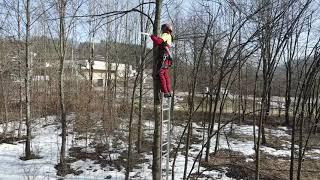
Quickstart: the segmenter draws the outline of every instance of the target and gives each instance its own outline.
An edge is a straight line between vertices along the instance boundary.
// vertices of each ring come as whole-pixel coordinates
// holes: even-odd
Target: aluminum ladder
[[[162,92],[161,95],[161,101],[160,128],[160,138],[161,136],[160,143],[161,143],[160,148],[160,156],[161,154],[160,161],[160,167],[161,171],[162,172],[162,162],[165,161],[165,173],[162,173],[162,177],[165,177],[166,180],[169,180],[169,174],[170,170],[169,166],[170,156],[171,133],[171,113],[170,115],[171,109],[171,103],[172,97],[166,98],[164,96]]]

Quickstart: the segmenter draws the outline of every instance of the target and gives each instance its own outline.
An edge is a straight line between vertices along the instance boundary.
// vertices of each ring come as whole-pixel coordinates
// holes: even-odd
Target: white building
[[[110,73],[110,75],[111,79],[115,79],[116,76],[118,81],[123,81],[126,77],[131,78],[135,76],[137,72],[133,69],[132,65],[115,63],[111,63],[109,68],[107,63],[103,61],[93,61],[93,82],[95,86],[103,86],[104,83],[106,78],[106,72]],[[90,65],[87,59],[85,62],[80,65],[80,70],[83,71],[83,75],[84,75],[86,79],[89,79],[89,75]]]

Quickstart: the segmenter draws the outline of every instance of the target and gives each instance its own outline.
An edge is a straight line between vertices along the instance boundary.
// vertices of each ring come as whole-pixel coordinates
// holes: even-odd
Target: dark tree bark
[[[26,127],[27,135],[25,149],[25,159],[31,159],[32,154],[31,153],[31,63],[29,55],[30,55],[29,39],[30,37],[30,0],[26,0],[26,9],[25,7],[26,14],[26,26],[25,45],[25,89],[26,109]]]
[[[143,92],[144,73],[145,64],[146,44],[146,36],[141,35],[140,39],[141,41],[140,47],[141,45],[140,54],[140,64],[138,64],[141,68],[140,72],[139,87],[139,105],[138,124],[138,138],[137,147],[138,153],[141,153],[142,145],[143,137],[144,139],[143,132],[143,110],[142,106],[143,102]],[[144,27],[144,18],[143,14],[140,14],[140,28],[141,32],[145,32],[143,31],[146,29],[148,29],[148,22],[145,28]],[[144,12],[144,9],[142,5],[141,8],[141,12]],[[142,0],[141,2],[143,5],[144,1],[144,0]]]
[[[65,22],[66,4],[66,0],[59,0],[58,4],[59,18],[59,53],[58,51],[59,57],[59,94],[60,112],[61,130],[62,131],[61,136],[62,141],[61,144],[60,159],[59,168],[60,172],[58,171],[60,175],[64,176],[68,173],[66,171],[67,169],[67,163],[65,158],[66,154],[66,142],[67,130],[66,113],[64,88],[65,88],[63,81],[64,79],[64,64],[66,47],[65,26]]]
[[[159,99],[159,93],[160,85],[159,80],[157,76],[158,71],[157,68],[159,61],[159,50],[154,43],[153,50],[153,95],[154,101],[153,112],[155,124],[154,129],[153,153],[153,157],[152,172],[153,180],[161,180],[161,164],[160,139],[161,132],[160,131],[160,126],[159,111],[160,100]],[[162,3],[162,0],[156,0],[155,18],[154,23],[153,30],[153,34],[159,35],[160,31],[160,19]]]
[[[19,118],[18,135],[19,140],[21,137],[21,132],[23,120],[23,99],[22,101],[23,95],[23,83],[22,79],[23,75],[23,60],[21,57],[21,49],[19,44],[17,52],[19,60]],[[21,23],[20,6],[20,1],[18,1],[17,4],[17,12],[18,20],[17,18],[18,26],[18,40],[20,43],[21,39]]]

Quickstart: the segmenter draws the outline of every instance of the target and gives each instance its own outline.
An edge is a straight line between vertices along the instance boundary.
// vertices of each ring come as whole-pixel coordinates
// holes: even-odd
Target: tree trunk
[[[209,98],[209,111],[207,116],[208,124],[207,137],[208,137],[212,134],[212,130],[210,130],[214,128],[212,127],[211,129],[212,124],[211,123],[213,122],[211,122],[213,101],[213,96],[212,92],[213,93],[211,90],[213,89],[209,88],[211,89],[209,93],[210,93]],[[205,162],[208,162],[209,159],[210,147],[211,144],[209,140],[208,141],[206,145],[206,151],[205,158]]]
[[[7,90],[5,88],[6,85],[4,84],[3,75],[3,74],[0,74],[0,81],[2,93],[2,96],[4,108],[4,122],[0,122],[3,123],[3,133],[2,133],[4,138],[6,138],[7,134],[8,126],[8,113],[7,96]],[[1,73],[1,70],[0,72]]]
[[[269,116],[270,112],[270,106],[271,94],[271,90],[268,88],[269,89],[267,94],[266,103],[266,107],[265,107],[266,109],[262,111],[266,111],[265,112],[263,119],[261,132],[262,138],[261,143],[262,145],[266,145],[267,141],[266,140],[265,125],[265,124],[268,120],[270,115]],[[269,85],[270,87],[270,84]]]
[[[268,70],[267,66],[268,62],[266,61],[268,60],[267,55],[265,51],[264,50],[261,54],[262,65],[263,71],[263,84],[261,98],[261,108],[259,120],[259,124],[258,129],[259,127],[257,140],[256,147],[255,167],[255,180],[259,180],[260,178],[260,151],[261,141],[261,137],[263,133],[263,126],[264,120],[266,116],[267,101],[268,87],[268,79],[267,70]],[[263,39],[265,40],[263,41],[269,41],[267,40]]]
[[[26,111],[26,129],[27,133],[25,149],[25,159],[31,159],[31,64],[29,56],[30,55],[29,48],[30,25],[30,0],[26,0],[26,26],[25,45],[25,91]]]
[[[108,104],[110,100],[109,98],[110,96],[109,92],[110,93],[109,89],[110,83],[109,74],[111,70],[109,67],[108,49],[108,38],[106,38],[105,47],[105,57],[104,55],[105,63],[105,74],[104,78],[105,78],[104,82],[103,91],[103,100],[102,117],[102,121],[103,129],[105,136],[106,139],[108,139],[108,135],[107,137],[108,131],[108,122],[106,121],[110,120],[110,117],[108,115],[107,111],[109,111],[109,107]],[[107,143],[107,140],[106,141]]]
[[[190,122],[188,125],[187,136],[185,150],[186,150],[185,155],[185,160],[184,169],[183,180],[187,179],[186,178],[187,173],[188,157],[189,153],[190,141],[190,135],[192,131],[192,127]]]
[[[161,136],[160,127],[160,122],[158,109],[160,104],[159,95],[160,84],[158,79],[157,76],[158,71],[157,66],[159,62],[159,50],[154,43],[153,50],[153,92],[154,104],[153,108],[155,125],[154,126],[154,132],[153,153],[153,159],[152,170],[153,180],[161,180],[161,162],[160,157],[161,159],[160,145],[161,147],[160,140],[160,134]],[[154,19],[153,34],[159,35],[160,19],[162,3],[162,0],[156,0],[155,21]]]
[[[295,139],[296,123],[296,119],[294,116],[292,122],[291,138],[291,149],[290,164],[290,173],[289,171],[290,180],[293,180],[294,178],[294,166],[295,152],[294,154],[295,150]]]
[[[214,53],[214,46],[213,46],[209,49],[211,50],[210,55],[210,74],[212,74],[212,76],[210,76],[209,87],[209,112],[207,114],[208,125],[207,136],[208,138],[212,133],[213,126],[211,129],[212,124],[211,120],[212,114],[213,98],[213,94],[214,84],[213,86],[214,78],[213,76],[214,72],[214,62],[213,62],[215,58]],[[209,159],[210,147],[211,144],[209,140],[206,145],[205,162],[208,162]]]
[[[259,71],[261,63],[261,59],[260,58],[259,63],[256,71],[255,78],[255,82],[253,94],[253,130],[254,146],[254,150],[256,150],[256,146],[257,142],[256,137],[256,97],[257,91],[256,93],[257,89],[257,82],[259,79]]]
[[[302,104],[302,108],[301,112],[299,116],[299,144],[298,161],[297,178],[297,180],[300,180],[301,178],[301,172],[303,157],[302,153],[303,149],[303,130],[304,114],[304,106],[306,105]]]
[[[284,124],[288,126],[289,124],[289,115],[291,100],[291,92],[290,94],[291,88],[291,76],[292,72],[291,67],[291,61],[288,61],[287,65],[286,76],[286,88],[285,105],[285,120]]]
[[[23,84],[22,77],[23,69],[22,71],[23,66],[23,62],[21,56],[20,45],[18,45],[18,49],[17,51],[19,62],[19,118],[18,135],[19,140],[21,137],[21,132],[23,120]],[[21,23],[20,6],[20,1],[17,1],[17,10],[18,20],[17,18],[18,26],[18,40],[20,43],[21,39]]]
[[[64,176],[66,175],[67,165],[65,160],[66,152],[66,140],[67,132],[66,111],[65,103],[64,86],[64,82],[63,84],[64,76],[64,70],[65,48],[66,43],[65,34],[65,19],[66,4],[66,0],[61,0],[58,2],[59,10],[59,19],[60,17],[59,24],[59,64],[59,96],[60,110],[61,116],[60,114],[61,128],[61,132],[62,130],[61,136],[62,140],[61,144],[60,159],[60,172],[57,172],[61,175]]]
[[[242,118],[240,118],[241,116],[242,99],[242,77],[241,60],[241,50],[239,50],[238,55],[238,85],[238,92],[239,90],[238,99],[238,114],[239,119],[238,121],[240,126],[242,123]],[[240,46],[241,43],[241,28],[239,31],[239,37],[238,42]],[[239,11],[239,17],[240,15],[239,19],[240,21],[241,15],[241,11]],[[216,134],[219,135],[219,134],[220,133]]]
[[[247,67],[248,68],[246,64],[245,71],[245,87],[243,96],[242,111],[242,121],[246,120],[245,119],[245,116],[247,108],[248,91],[248,71]]]
[[[143,110],[142,105],[143,97],[142,99],[143,94],[143,90],[144,72],[145,57],[146,47],[146,36],[145,38],[142,34],[140,38],[141,42],[140,47],[141,45],[140,54],[140,64],[137,65],[141,68],[140,72],[139,87],[139,105],[138,124],[138,135],[137,150],[140,155],[141,152],[143,137],[143,120],[142,122]],[[143,26],[144,22],[144,18],[142,13],[140,16],[140,28],[141,32],[144,32],[144,28]],[[141,11],[144,12],[144,10],[143,6],[141,6]],[[141,3],[142,4],[144,3],[144,0],[142,0]]]
[[[204,60],[203,56],[205,47],[206,47],[209,34],[211,32],[212,24],[212,20],[207,27],[206,33],[203,41],[201,47],[200,51],[198,56],[194,55],[194,63],[192,73],[191,87],[189,91],[188,102],[189,109],[188,126],[187,137],[185,149],[186,149],[185,159],[185,163],[183,179],[186,179],[187,168],[189,151],[190,140],[190,136],[192,136],[192,118],[194,111],[194,101],[196,94],[196,88],[197,82],[200,66]],[[195,45],[194,50],[196,50],[196,46]]]
[[[131,100],[131,105],[129,121],[129,129],[128,146],[127,163],[126,171],[125,176],[125,180],[129,180],[129,174],[132,168],[132,148],[133,150],[132,143],[132,138],[133,122],[134,104],[136,88],[137,88],[137,85],[141,71],[140,72],[142,63],[139,67],[140,70],[138,72],[135,78],[134,85],[133,83],[133,88]]]

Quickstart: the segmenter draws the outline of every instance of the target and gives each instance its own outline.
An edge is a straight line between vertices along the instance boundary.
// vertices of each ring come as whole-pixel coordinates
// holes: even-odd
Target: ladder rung
[[[164,157],[165,157],[169,154],[166,150],[161,152],[163,153],[161,154],[163,158]]]
[[[164,146],[168,145],[168,142],[164,143],[161,145]]]
[[[168,155],[165,151],[165,154],[163,151],[162,156],[167,156]]]
[[[166,123],[170,120],[166,119],[161,122]]]
[[[162,156],[164,156],[168,155],[168,154],[167,150],[163,150],[162,152]]]
[[[165,111],[170,110],[170,108],[164,108],[161,110]]]

